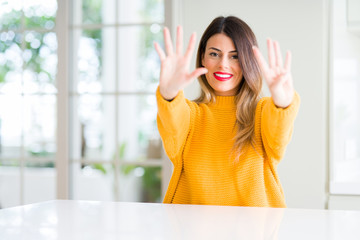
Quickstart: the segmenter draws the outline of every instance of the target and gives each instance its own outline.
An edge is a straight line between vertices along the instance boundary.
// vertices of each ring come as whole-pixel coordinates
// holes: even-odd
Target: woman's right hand
[[[183,54],[183,31],[181,26],[177,26],[176,48],[176,52],[173,51],[173,46],[168,28],[164,27],[164,40],[165,44],[166,54],[165,53],[158,43],[154,43],[155,48],[159,56],[161,61],[160,82],[159,86],[160,88],[160,93],[164,99],[168,100],[172,100],[177,96],[178,92],[184,89],[188,85],[195,79],[201,75],[207,73],[207,68],[196,68],[193,72],[189,73],[189,66],[191,61],[191,57],[193,53],[196,37],[195,33],[192,34],[185,54]]]

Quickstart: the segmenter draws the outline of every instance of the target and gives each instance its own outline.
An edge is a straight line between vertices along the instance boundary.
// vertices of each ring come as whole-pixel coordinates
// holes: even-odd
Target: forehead
[[[223,33],[218,33],[209,38],[207,42],[206,49],[206,50],[213,47],[214,48],[216,48],[224,52],[227,52],[236,50],[235,46],[232,39]]]

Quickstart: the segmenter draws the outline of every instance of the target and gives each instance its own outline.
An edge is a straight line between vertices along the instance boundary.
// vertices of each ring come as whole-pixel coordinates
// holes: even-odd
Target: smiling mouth
[[[233,76],[234,75],[226,73],[220,72],[216,72],[213,74],[216,79],[220,81],[226,81],[230,80]]]

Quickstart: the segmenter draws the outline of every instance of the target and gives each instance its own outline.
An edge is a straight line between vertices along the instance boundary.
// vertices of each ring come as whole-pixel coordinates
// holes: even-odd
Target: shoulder
[[[267,103],[271,102],[272,100],[272,98],[267,96],[266,97],[262,97],[258,102],[257,107],[260,107]]]
[[[254,113],[258,114],[261,113],[264,107],[264,106],[269,105],[271,105],[272,101],[272,98],[267,96],[266,97],[262,97],[258,102],[256,108],[256,112]],[[274,107],[276,107],[275,104]]]
[[[200,103],[195,100],[192,100],[186,99],[187,104],[192,108],[195,109],[199,110],[209,108],[210,103]]]

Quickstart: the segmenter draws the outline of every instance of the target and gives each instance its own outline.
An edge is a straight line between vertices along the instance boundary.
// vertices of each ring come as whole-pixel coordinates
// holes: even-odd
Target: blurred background
[[[0,203],[2,207],[6,207],[57,198],[56,180],[69,184],[67,195],[74,199],[140,201],[161,202],[161,144],[156,126],[156,103],[154,93],[156,89],[159,75],[159,61],[153,46],[153,41],[162,42],[161,31],[164,24],[164,2],[159,0],[115,1],[85,0],[75,1],[36,0],[1,1],[0,6],[0,65],[0,120],[1,124]],[[56,152],[67,150],[67,158],[58,160],[67,162],[68,171],[62,173],[57,169]],[[60,59],[59,48],[66,44],[67,55],[66,59]],[[58,101],[66,101],[68,105],[67,112],[60,112]],[[66,75],[59,75],[65,70],[57,68],[61,61],[66,62]],[[67,131],[64,139],[57,139],[57,131]],[[59,122],[60,115],[68,116],[67,122]],[[61,19],[59,11],[63,12],[67,19]],[[60,94],[65,92],[65,97],[61,99]]]
[[[160,63],[153,45],[154,40],[162,44],[162,27],[167,26],[173,31],[179,23],[184,26],[185,42],[193,31],[197,31],[199,38],[212,19],[220,15],[235,15],[247,22],[256,34],[261,50],[265,53],[266,38],[270,37],[279,41],[283,51],[290,49],[293,54],[292,70],[296,89],[303,100],[295,126],[293,139],[279,168],[280,175],[289,208],[360,209],[360,0],[311,0],[297,1],[275,0],[225,0],[221,1],[189,0],[60,0],[0,0],[0,208],[9,207],[60,198],[65,199],[115,201],[161,202],[171,175],[171,164],[164,153],[156,125],[156,106],[155,91],[158,84]],[[194,99],[199,93],[199,85],[195,82],[184,91],[187,98]],[[268,95],[266,87],[263,92]]]

